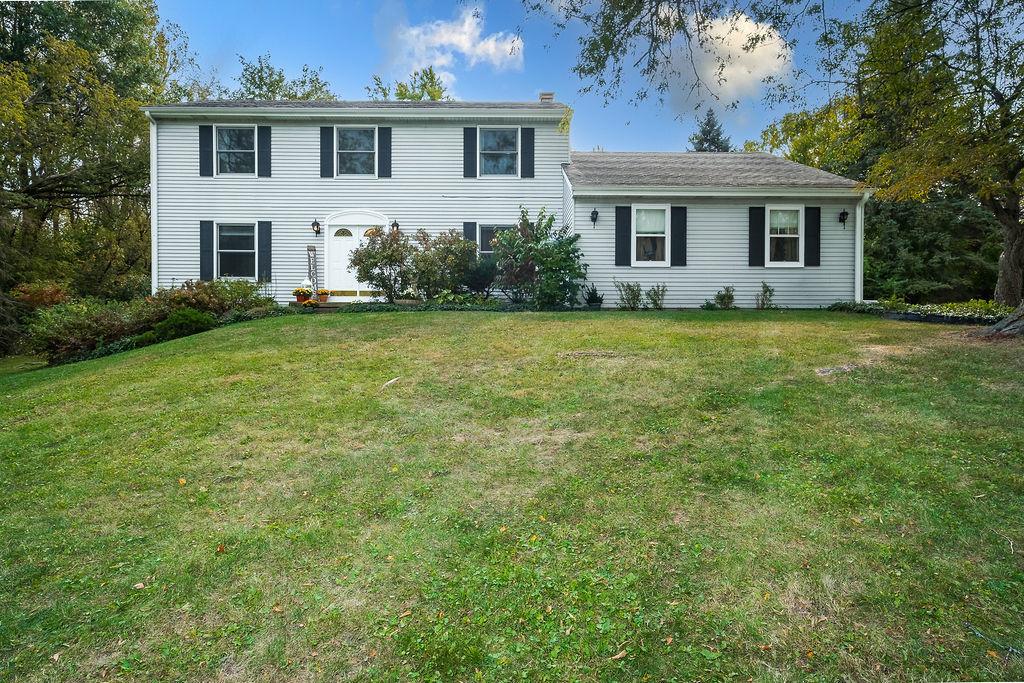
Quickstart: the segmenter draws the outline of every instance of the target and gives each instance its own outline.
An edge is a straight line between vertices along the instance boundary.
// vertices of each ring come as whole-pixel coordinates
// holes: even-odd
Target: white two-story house
[[[397,225],[401,231],[458,231],[487,253],[494,232],[515,223],[523,206],[534,216],[542,207],[579,233],[590,280],[604,293],[606,305],[615,305],[614,279],[668,285],[667,306],[695,307],[726,285],[734,285],[739,305],[750,305],[763,280],[775,288],[780,306],[817,307],[839,300],[860,299],[862,286],[863,205],[868,193],[853,181],[765,154],[627,153],[570,153],[569,135],[561,128],[566,108],[545,93],[536,102],[289,102],[217,101],[146,107],[150,123],[153,289],[213,278],[247,278],[265,281],[275,297],[284,302],[316,265],[317,279],[338,301],[365,297],[370,293],[349,269],[348,254],[371,231]]]

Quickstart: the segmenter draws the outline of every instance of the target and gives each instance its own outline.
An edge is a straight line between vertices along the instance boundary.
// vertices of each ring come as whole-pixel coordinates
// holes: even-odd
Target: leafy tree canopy
[[[242,71],[239,80],[239,87],[230,94],[236,99],[277,100],[325,100],[336,99],[329,85],[322,77],[322,67],[314,68],[304,64],[300,74],[294,78],[288,79],[282,69],[272,65],[269,53],[257,57],[255,61],[247,60],[244,56],[239,55]]]
[[[413,101],[447,101],[451,99],[443,82],[437,74],[432,65],[423,69],[413,71],[406,82],[396,81],[393,87],[385,82],[380,75],[374,75],[372,85],[365,87],[370,100],[378,100],[385,101],[391,99]]]

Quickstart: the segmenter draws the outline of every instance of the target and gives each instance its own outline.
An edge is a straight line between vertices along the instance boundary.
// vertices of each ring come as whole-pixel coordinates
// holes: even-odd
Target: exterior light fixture
[[[314,219],[311,225],[311,228],[315,235],[319,235],[321,231],[321,226],[318,221]]]
[[[400,226],[399,222],[395,219],[391,224],[390,226],[393,230],[398,231]]]
[[[843,225],[844,229],[846,227],[846,223],[848,219],[849,215],[848,211],[844,209],[840,213],[838,217],[839,222]]]
[[[594,227],[596,228],[596,223],[598,219],[599,214],[596,208],[591,211],[590,216],[590,220],[591,220]]]

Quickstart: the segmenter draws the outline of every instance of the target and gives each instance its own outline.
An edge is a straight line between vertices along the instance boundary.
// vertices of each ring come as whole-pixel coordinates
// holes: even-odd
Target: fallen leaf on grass
[[[51,659],[55,662],[57,662],[58,661],[60,657],[60,653],[58,652],[51,656]]]
[[[185,486],[187,482],[187,480],[186,479],[182,477],[183,478],[179,478],[178,481],[179,486]]]
[[[990,657],[997,659],[999,658],[999,653],[993,650],[987,650],[987,655]]]
[[[272,606],[272,611],[276,613],[280,613],[283,612],[283,608],[278,604],[274,604],[276,605]]]
[[[666,645],[671,645],[672,641],[673,643],[673,638],[672,636],[668,636],[665,640]]]
[[[226,552],[226,548],[224,544],[222,543],[217,546],[216,552],[217,554],[221,554]]]
[[[609,659],[614,660],[619,660],[625,657],[626,657],[627,653],[626,650],[623,650],[618,653],[614,655]]]
[[[137,590],[140,590],[145,588],[145,584],[143,582],[139,582],[139,583],[134,584],[133,588]]]
[[[381,389],[384,389],[391,385],[395,383],[400,379],[401,379],[401,375],[388,381],[382,385]]]
[[[399,615],[399,618],[403,618],[411,616],[412,613],[411,610],[408,610]]]

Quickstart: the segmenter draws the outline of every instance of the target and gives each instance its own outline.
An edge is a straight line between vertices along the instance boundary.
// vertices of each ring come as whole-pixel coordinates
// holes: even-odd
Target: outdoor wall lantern
[[[845,230],[846,225],[849,215],[848,211],[844,209],[840,213],[838,217],[839,221],[843,226]]]
[[[590,215],[590,219],[592,222],[594,228],[596,228],[596,223],[598,219],[599,214],[596,208],[591,211]]]
[[[311,225],[311,228],[315,235],[319,235],[321,231],[321,226],[318,221],[314,219]]]
[[[395,219],[391,224],[390,226],[393,230],[398,231],[400,226],[399,222]]]

